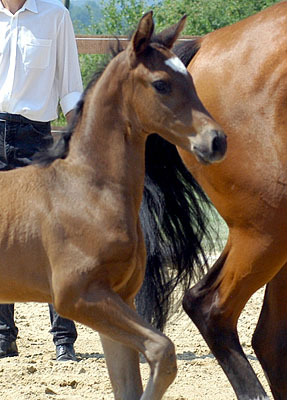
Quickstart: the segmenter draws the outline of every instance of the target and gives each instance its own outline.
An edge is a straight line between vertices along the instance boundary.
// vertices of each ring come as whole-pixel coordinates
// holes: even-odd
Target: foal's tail
[[[185,167],[174,145],[170,144],[159,136],[155,134],[149,136],[146,146],[146,173],[144,194],[140,214],[141,223],[145,238],[147,253],[147,266],[145,278],[141,289],[136,299],[137,310],[144,318],[162,331],[168,318],[172,311],[172,306],[178,305],[174,293],[175,288],[181,284],[183,291],[187,289],[195,279],[200,277],[208,269],[208,260],[206,254],[210,254],[210,250],[214,248],[214,233],[210,222],[211,218],[215,221],[213,209],[208,198],[195,180]]]

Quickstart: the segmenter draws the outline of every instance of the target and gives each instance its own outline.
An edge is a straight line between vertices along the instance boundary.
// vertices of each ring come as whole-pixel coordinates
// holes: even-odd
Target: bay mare
[[[267,399],[267,395],[245,356],[239,341],[237,330],[238,319],[247,301],[259,288],[267,283],[263,307],[252,341],[252,345],[268,379],[275,400],[287,400],[287,170],[287,1],[282,1],[265,10],[238,23],[220,29],[200,38],[180,44],[173,49],[188,67],[200,98],[213,117],[220,123],[227,135],[228,147],[226,158],[222,163],[204,166],[196,162],[192,155],[179,148],[180,160],[176,151],[168,145],[156,156],[147,148],[149,180],[156,182],[157,194],[163,198],[175,197],[169,209],[170,202],[166,202],[165,213],[160,230],[164,230],[167,239],[169,229],[166,225],[166,215],[177,217],[177,209],[172,207],[182,198],[180,190],[169,192],[178,180],[173,167],[182,161],[185,165],[205,191],[229,227],[229,235],[225,248],[213,267],[202,280],[186,292],[183,301],[184,309],[198,328],[233,386],[239,400]],[[155,258],[154,266],[158,264],[160,251],[155,244],[147,258],[151,264]],[[162,146],[160,138],[151,136],[147,145],[153,147],[152,140],[156,140],[156,146]],[[160,165],[166,174],[169,187],[157,171]],[[179,218],[184,219],[184,208],[180,209]],[[149,287],[148,274],[144,287]],[[172,247],[174,235],[168,240]],[[161,270],[165,268],[165,263],[159,263]],[[161,293],[160,300],[164,300],[165,293]],[[174,258],[180,255],[176,249]],[[153,172],[153,161],[157,167]],[[173,223],[168,219],[169,227]]]
[[[152,39],[154,26],[151,11],[141,19],[128,47],[112,60],[98,80],[90,83],[79,106],[74,129],[65,134],[53,149],[41,159],[42,167],[34,165],[0,174],[1,195],[0,246],[1,293],[0,298],[3,303],[32,301],[53,303],[57,312],[65,317],[87,325],[100,333],[115,398],[130,400],[159,400],[176,376],[176,360],[174,346],[170,340],[143,320],[134,310],[134,298],[141,285],[145,270],[145,246],[138,215],[143,193],[145,140],[150,133],[157,132],[166,139],[192,153],[204,164],[222,160],[226,149],[226,139],[220,128],[209,115],[197,97],[191,77],[182,63],[170,50],[184,26],[185,19]],[[151,369],[150,378],[143,392],[139,368],[139,351],[144,355]]]

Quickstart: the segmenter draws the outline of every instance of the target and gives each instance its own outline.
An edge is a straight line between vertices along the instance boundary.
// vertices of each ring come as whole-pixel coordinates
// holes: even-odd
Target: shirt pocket
[[[42,69],[47,68],[50,62],[51,48],[52,40],[46,39],[38,39],[34,38],[24,43],[22,54],[23,56],[23,61],[26,68],[35,68]]]

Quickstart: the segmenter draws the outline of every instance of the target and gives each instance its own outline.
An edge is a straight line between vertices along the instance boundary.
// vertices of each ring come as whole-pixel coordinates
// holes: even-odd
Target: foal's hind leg
[[[246,233],[242,235],[237,232],[232,235],[222,255],[215,265],[201,282],[185,294],[183,302],[184,309],[197,326],[228,378],[240,400],[267,399],[267,396],[242,350],[237,333],[237,324],[238,318],[247,301],[253,293],[271,279],[283,263],[283,257],[280,252],[280,248],[270,241],[268,237],[256,236],[253,231],[249,238]],[[275,267],[270,268],[271,260]]]
[[[55,305],[58,303],[57,311],[62,313],[65,317],[76,320],[98,331],[101,335],[106,337],[115,342],[119,342],[122,346],[118,346],[114,345],[115,354],[120,354],[131,364],[126,367],[129,372],[123,370],[123,363],[120,363],[123,373],[115,373],[111,365],[111,357],[112,349],[108,354],[108,361],[114,387],[116,399],[127,400],[160,400],[168,387],[172,382],[176,375],[176,359],[174,345],[166,336],[152,327],[147,323],[132,309],[123,301],[121,297],[109,289],[105,289],[96,283],[89,285],[89,290],[82,290],[71,303],[71,298],[67,299],[62,296]],[[135,351],[143,353],[150,366],[151,372],[150,377],[146,389],[142,395],[139,386],[139,375],[138,359],[129,348],[134,349]],[[128,377],[132,375],[136,378],[133,383]],[[132,392],[135,396],[130,398]],[[104,340],[104,346],[108,343]],[[127,384],[133,386],[127,388]],[[130,372],[134,369],[133,373]]]
[[[264,370],[270,385],[275,400],[287,400],[287,263],[285,265],[266,287],[264,302],[259,320],[253,338],[252,344],[259,360]]]

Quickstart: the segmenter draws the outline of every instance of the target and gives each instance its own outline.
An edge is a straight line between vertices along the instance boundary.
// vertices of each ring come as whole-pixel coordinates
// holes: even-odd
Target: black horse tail
[[[146,146],[146,170],[144,194],[140,212],[140,218],[144,234],[147,252],[147,262],[145,278],[141,289],[136,298],[136,304],[139,314],[159,329],[163,330],[169,316],[179,304],[180,298],[175,298],[175,289],[180,285],[184,292],[196,279],[201,278],[208,268],[208,257],[214,249],[218,234],[210,222],[219,220],[209,200],[199,185],[183,164],[175,146],[166,141],[158,135],[154,134],[149,136]]]

